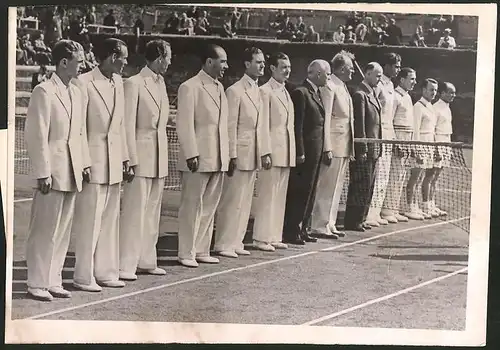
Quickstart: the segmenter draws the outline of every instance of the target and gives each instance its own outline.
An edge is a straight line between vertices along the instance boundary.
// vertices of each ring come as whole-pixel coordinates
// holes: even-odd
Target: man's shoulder
[[[32,95],[36,95],[41,93],[52,94],[53,91],[55,91],[55,87],[53,83],[49,80],[47,80],[45,81],[40,83],[33,89],[32,94]]]
[[[188,88],[190,89],[201,85],[201,81],[197,75],[195,75],[182,83],[181,85],[180,83],[180,88]]]

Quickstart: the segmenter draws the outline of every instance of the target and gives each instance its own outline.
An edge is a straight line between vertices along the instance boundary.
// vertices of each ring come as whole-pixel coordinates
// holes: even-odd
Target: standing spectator
[[[90,71],[98,65],[98,63],[92,50],[94,48],[93,47],[92,43],[88,42],[83,45],[84,49],[84,52],[85,60],[83,69],[85,73],[86,72]]]
[[[114,27],[112,26],[117,26],[117,22],[114,16],[114,10],[109,8],[108,15],[106,15],[103,21],[103,25]]]
[[[456,47],[456,43],[454,38],[450,35],[451,31],[451,29],[447,28],[444,31],[444,36],[440,38],[440,39],[437,46],[440,47],[444,48],[453,49]]]
[[[302,16],[300,16],[297,18],[297,22],[295,26],[296,26],[296,30],[299,32],[305,33],[307,29],[306,30],[306,25],[304,21]]]
[[[368,28],[366,24],[364,23],[359,23],[355,29],[355,34],[358,42],[364,42],[366,36],[368,31]]]
[[[223,25],[221,36],[221,37],[226,38],[233,38],[235,34],[233,32],[231,26],[231,22],[229,18],[227,19],[226,19]]]
[[[312,25],[309,25],[307,33],[305,37],[305,42],[320,42],[320,37],[319,33],[317,33]]]
[[[410,42],[410,46],[423,47],[427,47],[426,42],[425,44],[425,39],[423,35],[423,29],[421,25],[420,25],[418,26],[417,26],[415,34],[413,35],[411,40]]]
[[[95,6],[91,6],[90,10],[89,11],[86,16],[86,22],[89,24],[96,24],[97,20],[96,14],[95,11]]]
[[[199,17],[200,15],[200,11],[196,6],[192,6],[186,13],[187,17],[190,18],[195,19]]]
[[[171,17],[169,17],[165,23],[165,28],[164,26],[163,33],[166,34],[178,34],[179,32],[181,21],[180,19],[177,11],[174,11]]]
[[[356,41],[356,35],[353,31],[353,27],[352,26],[348,26],[346,30],[344,31],[345,35],[344,43],[355,43]]]
[[[340,43],[344,43],[345,38],[345,34],[343,33],[344,27],[341,25],[340,24],[337,28],[337,29],[333,34],[333,43],[340,44]]]
[[[396,22],[394,18],[390,18],[390,24],[388,25],[386,29],[387,37],[385,41],[386,46],[387,45],[400,46],[402,45],[403,36],[402,31],[400,27],[396,25]]]
[[[140,14],[136,20],[133,26],[133,31],[134,33],[137,37],[141,35],[140,34],[144,32],[145,25],[143,20],[144,14],[144,9],[141,9]]]
[[[195,34],[198,35],[210,35],[211,31],[210,29],[210,25],[207,18],[207,11],[202,11],[202,16],[197,19],[195,27]]]
[[[230,14],[231,18],[231,25],[232,31],[236,33],[238,31],[239,27],[239,22],[241,17],[241,13],[237,11],[239,10],[235,6],[233,10]]]

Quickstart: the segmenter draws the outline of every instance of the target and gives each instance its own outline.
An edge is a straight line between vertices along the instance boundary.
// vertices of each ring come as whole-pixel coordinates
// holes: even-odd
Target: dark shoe
[[[370,230],[373,228],[371,226],[365,223],[363,223],[362,225],[366,230]]]
[[[305,245],[305,241],[302,238],[298,237],[284,237],[283,239],[283,243],[297,245]]]
[[[317,242],[317,238],[313,237],[306,233],[302,235],[302,239],[306,242]]]
[[[339,237],[339,236],[335,234],[330,232],[328,233],[316,233],[313,232],[309,235],[312,237],[323,239],[338,239]]]
[[[365,232],[366,230],[362,224],[359,224],[355,225],[346,225],[345,228],[346,230],[350,231]]]

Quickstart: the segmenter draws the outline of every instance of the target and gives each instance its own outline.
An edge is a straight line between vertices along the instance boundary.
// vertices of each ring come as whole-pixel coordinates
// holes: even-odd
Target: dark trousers
[[[288,238],[292,239],[301,235],[301,232],[304,231],[309,223],[312,212],[319,173],[322,151],[306,155],[306,162],[291,169],[286,199],[283,233],[283,238]]]
[[[368,158],[365,160],[358,159],[349,163],[349,183],[347,201],[344,223],[344,227],[351,227],[363,223],[366,219],[373,192],[375,176],[374,175],[376,160],[372,158]]]

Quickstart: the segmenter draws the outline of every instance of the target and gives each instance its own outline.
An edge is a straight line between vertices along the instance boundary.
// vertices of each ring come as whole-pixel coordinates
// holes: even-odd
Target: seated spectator
[[[179,33],[180,25],[180,21],[181,21],[179,17],[178,12],[174,11],[171,17],[169,17],[165,23],[165,28],[164,26],[163,33],[166,34],[177,34]]]
[[[45,64],[41,64],[40,67],[39,72],[33,74],[32,78],[31,87],[32,90],[39,84],[50,79],[50,73],[49,73]]]
[[[114,16],[114,12],[113,9],[109,9],[108,11],[108,15],[106,15],[103,21],[103,25],[106,26],[117,26],[118,24]]]
[[[413,35],[411,40],[410,41],[410,46],[423,47],[427,47],[426,42],[425,44],[425,39],[423,35],[423,29],[421,25],[420,25],[418,26],[417,26],[415,34]]]
[[[21,47],[21,42],[19,38],[17,38],[16,41],[16,64],[25,65],[29,64],[28,63],[28,59],[26,50],[23,50]]]
[[[287,15],[284,22],[280,23],[280,26],[278,27],[277,34],[277,38],[280,39],[290,40],[293,39],[296,29],[295,25],[291,22],[289,17]]]
[[[355,30],[355,35],[357,39],[357,42],[364,42],[366,35],[368,31],[367,25],[363,23],[359,23]]]
[[[337,44],[344,43],[345,37],[344,31],[344,27],[341,25],[340,24],[337,28],[337,29],[333,34],[332,42]]]
[[[85,60],[84,61],[84,65],[82,69],[83,72],[87,72],[91,70],[98,65],[98,63],[92,50],[93,49],[93,45],[89,42],[90,43],[85,43],[85,45],[83,45],[84,49],[84,56]]]
[[[27,64],[33,64],[34,60],[35,60],[36,52],[32,43],[30,39],[30,34],[25,34],[22,38],[20,44],[21,49],[25,51],[26,53],[27,60]]]
[[[320,37],[319,33],[317,33],[312,25],[310,25],[307,29],[307,33],[305,37],[305,42],[320,42]]]
[[[447,28],[444,31],[444,36],[440,38],[439,42],[438,43],[438,47],[452,49],[456,48],[456,44],[455,39],[449,34],[451,33],[451,29]]]
[[[211,33],[210,26],[207,17],[207,12],[203,10],[202,16],[197,19],[195,27],[195,34],[198,35],[210,35]]]
[[[51,54],[51,49],[46,46],[44,42],[44,35],[40,34],[39,38],[34,42],[35,58],[35,62],[39,63],[37,64],[42,64],[42,62],[46,62],[46,64],[48,64],[52,61]]]
[[[387,45],[400,46],[402,45],[403,37],[402,31],[400,27],[396,25],[396,22],[394,18],[390,18],[390,23],[385,30],[387,37],[384,43]]]
[[[186,13],[183,13],[180,21],[180,25],[179,34],[188,35],[194,35],[194,21],[193,19],[188,17]]]
[[[345,36],[344,43],[355,43],[356,41],[356,35],[353,31],[353,27],[352,26],[348,26],[345,30],[344,32]]]
[[[223,25],[222,30],[221,37],[226,38],[232,38],[236,35],[235,34],[232,30],[231,25],[231,21],[229,17],[228,19],[226,19]]]
[[[297,32],[300,32],[305,34],[307,30],[306,24],[304,23],[303,18],[304,17],[301,16],[297,17],[297,23],[295,25]]]
[[[96,11],[95,6],[91,6],[90,10],[89,11],[86,16],[86,23],[91,24],[96,24],[97,20],[96,14],[95,11]]]

